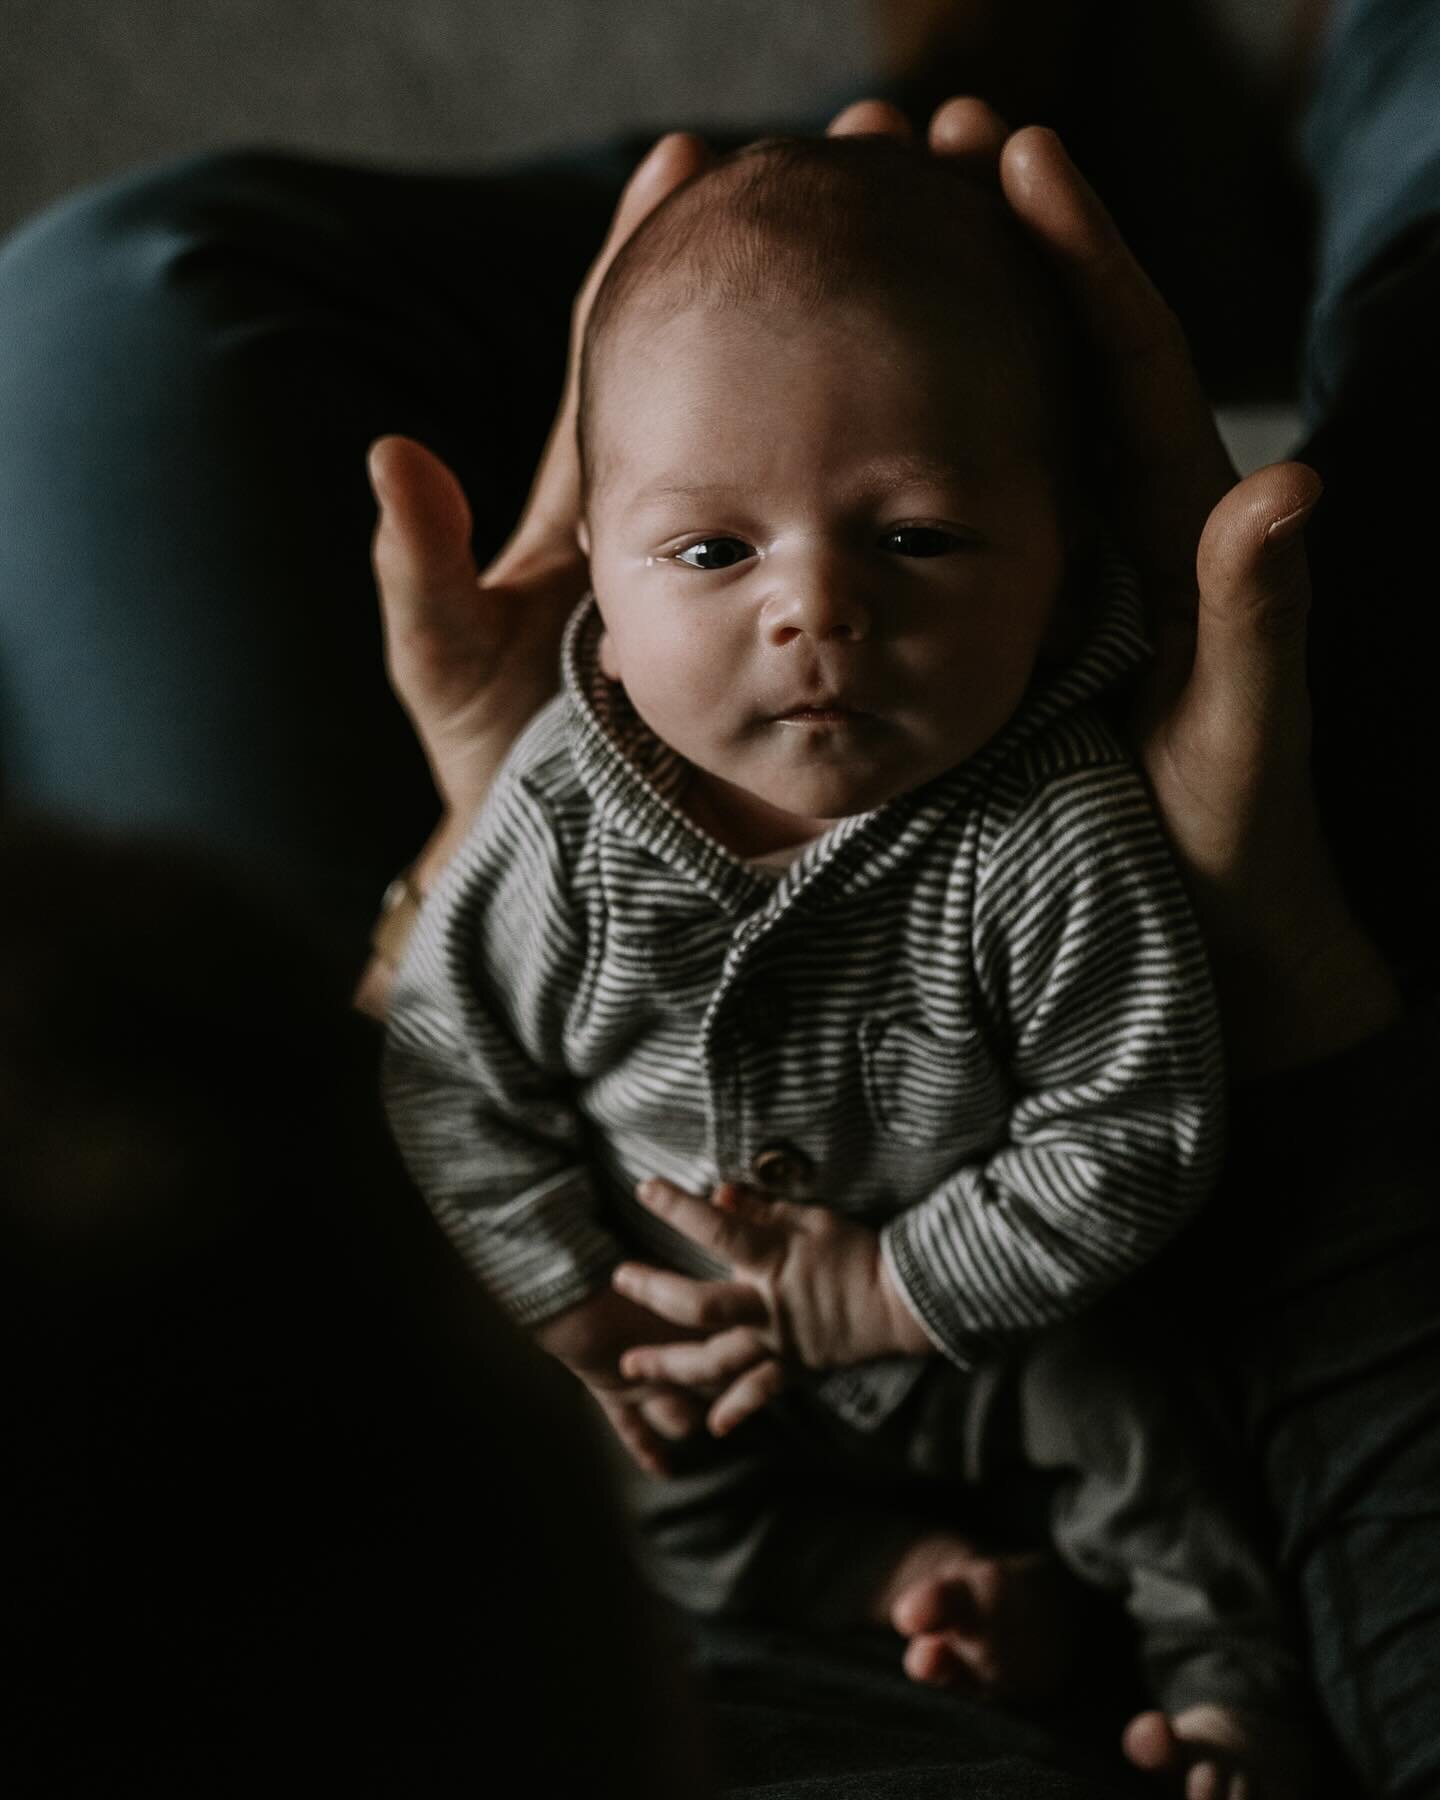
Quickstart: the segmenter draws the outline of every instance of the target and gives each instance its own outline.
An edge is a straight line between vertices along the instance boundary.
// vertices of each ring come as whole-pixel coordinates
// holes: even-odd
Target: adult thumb
[[[478,575],[471,545],[472,515],[459,481],[447,465],[417,441],[391,434],[373,442],[366,461],[379,512],[371,553],[388,633],[392,636],[443,635],[457,605],[473,611]]]
[[[1304,464],[1289,462],[1262,468],[1231,489],[1211,511],[1196,552],[1199,599],[1191,697],[1224,716],[1233,732],[1262,734],[1274,750],[1284,743],[1302,754],[1308,747],[1308,700],[1305,655],[1310,586],[1302,529],[1323,492],[1320,477]]]

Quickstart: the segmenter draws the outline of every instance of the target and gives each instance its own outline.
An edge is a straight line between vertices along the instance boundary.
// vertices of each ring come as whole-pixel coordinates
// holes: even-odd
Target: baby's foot
[[[1168,1777],[1171,1791],[1187,1800],[1302,1800],[1309,1791],[1310,1760],[1301,1734],[1293,1725],[1214,1704],[1200,1704],[1182,1710],[1170,1717],[1159,1711],[1144,1712],[1129,1723],[1121,1739],[1126,1755],[1140,1770]]]
[[[1009,1699],[1039,1699],[1059,1690],[1071,1663],[1074,1639],[1073,1607],[1066,1576],[1049,1552],[987,1556],[957,1534],[931,1533],[909,1546],[877,1600],[877,1614],[909,1640],[902,1659],[905,1672],[915,1682]]]

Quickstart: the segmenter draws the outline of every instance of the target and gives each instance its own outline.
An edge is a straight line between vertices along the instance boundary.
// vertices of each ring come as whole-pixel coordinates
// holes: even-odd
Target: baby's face
[[[831,821],[870,809],[958,764],[982,746],[1016,710],[1054,616],[1064,565],[1054,471],[1029,420],[1038,400],[1005,360],[974,341],[945,355],[863,312],[765,324],[735,312],[692,310],[640,326],[622,325],[607,349],[594,432],[596,475],[587,518],[592,580],[605,627],[601,664],[653,731],[694,766],[690,810],[732,850],[749,855],[818,835]]]

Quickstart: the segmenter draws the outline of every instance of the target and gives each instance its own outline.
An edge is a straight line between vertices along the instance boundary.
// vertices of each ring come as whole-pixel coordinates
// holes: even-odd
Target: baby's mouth
[[[854,723],[869,716],[860,709],[837,697],[820,697],[788,708],[774,716],[777,723],[801,725],[816,725]]]

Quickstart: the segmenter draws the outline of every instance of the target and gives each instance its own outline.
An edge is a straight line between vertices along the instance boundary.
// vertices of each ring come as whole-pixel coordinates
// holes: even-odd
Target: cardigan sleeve
[[[424,909],[396,983],[387,1019],[383,1085],[389,1123],[413,1179],[473,1270],[519,1323],[533,1326],[601,1289],[621,1253],[613,1234],[602,1224],[581,1121],[562,1062],[564,986],[584,952],[581,929],[569,897],[562,849],[541,801],[518,780],[502,780]]]
[[[989,1156],[959,1169],[884,1229],[883,1250],[892,1276],[940,1350],[963,1367],[1000,1343],[1077,1313],[1151,1258],[1201,1204],[1219,1169],[1223,1098],[1218,1026],[1203,947],[1142,783],[1128,762],[1085,765],[1037,785],[997,825],[977,882],[972,934],[975,978],[1011,1092],[1007,1137]]]

